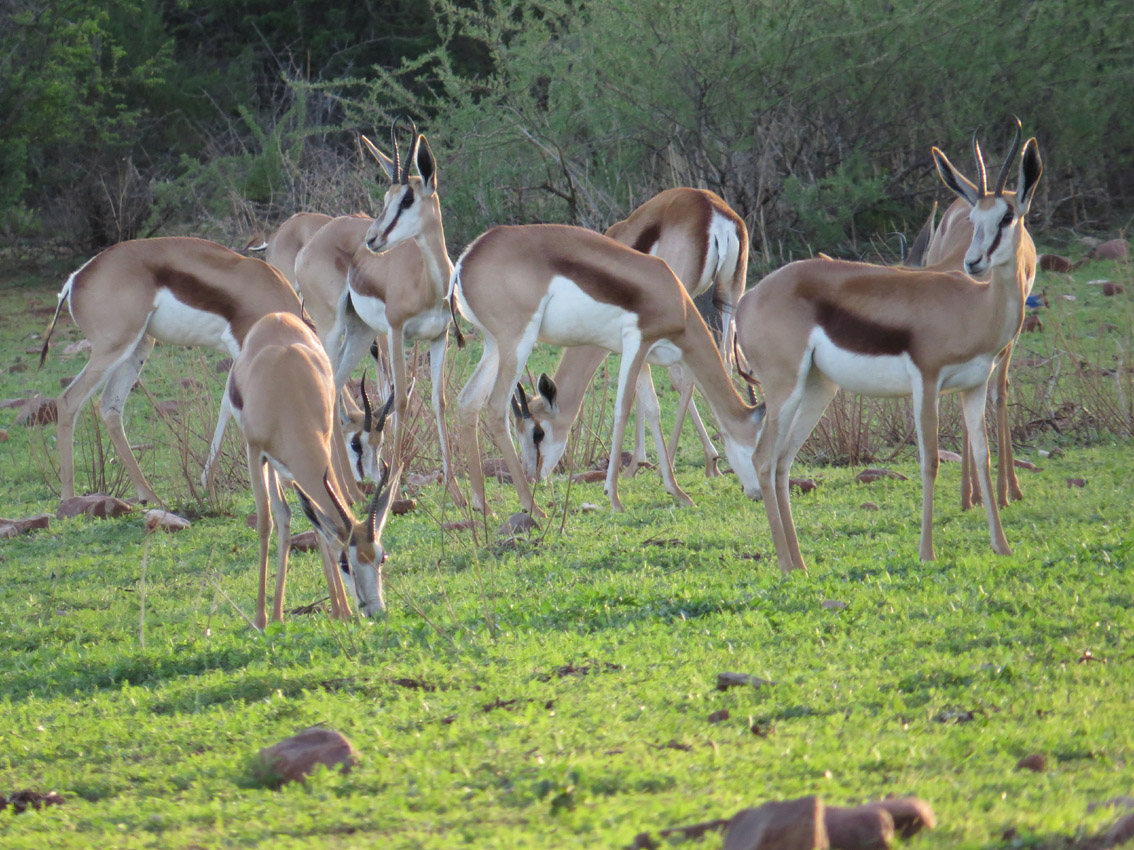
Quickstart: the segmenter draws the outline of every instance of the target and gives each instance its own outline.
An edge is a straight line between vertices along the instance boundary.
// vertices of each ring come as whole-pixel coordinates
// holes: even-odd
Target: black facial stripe
[[[1004,231],[1002,227],[997,230],[996,235],[987,251],[987,256],[990,258],[997,248],[1001,240]]]
[[[345,574],[350,575],[351,573],[350,564],[345,550],[340,553],[340,568]]]

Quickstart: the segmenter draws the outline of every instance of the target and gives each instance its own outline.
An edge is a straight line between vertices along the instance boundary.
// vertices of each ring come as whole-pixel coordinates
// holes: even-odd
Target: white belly
[[[168,289],[159,288],[155,300],[155,309],[150,318],[147,328],[148,334],[165,343],[189,346],[205,346],[224,351],[235,357],[240,351],[227,320],[218,314],[190,307],[177,299]]]
[[[386,334],[390,330],[386,314],[386,306],[384,301],[373,296],[361,295],[350,287],[349,293],[353,307],[358,316],[378,334]]]
[[[612,304],[595,300],[570,279],[563,276],[556,276],[550,282],[538,338],[543,342],[559,346],[595,345],[617,353],[622,351],[624,330],[637,327],[637,314]]]
[[[821,328],[816,327],[811,333],[814,365],[829,379],[851,393],[877,397],[909,396],[913,390],[913,381],[917,370],[908,354],[894,355],[866,355],[850,352],[836,345]]]

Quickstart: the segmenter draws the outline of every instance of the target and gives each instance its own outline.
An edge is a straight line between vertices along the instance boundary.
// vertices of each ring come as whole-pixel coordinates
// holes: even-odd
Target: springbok
[[[788,476],[792,461],[839,387],[869,396],[912,396],[921,462],[923,494],[920,557],[928,561],[935,557],[932,535],[933,490],[938,464],[938,397],[945,392],[960,392],[994,552],[1011,554],[991,491],[988,452],[983,421],[988,382],[998,358],[1019,332],[1036,265],[1036,252],[1025,222],[1043,167],[1034,137],[1023,146],[1016,193],[1005,192],[1005,183],[1020,146],[1020,128],[1017,122],[1016,135],[993,192],[989,192],[983,158],[975,142],[979,186],[962,176],[937,147],[932,153],[942,181],[969,207],[973,236],[964,260],[965,272],[896,268],[826,259],[799,260],[773,272],[742,298],[736,314],[739,346],[765,392],[766,418],[756,446],[755,462],[781,570],[805,569],[790,510]],[[988,273],[987,283],[973,278]]]
[[[424,134],[416,134],[406,164],[401,164],[394,125],[393,131],[394,159],[389,158],[364,136],[363,142],[391,181],[380,214],[371,222],[339,219],[325,226],[318,236],[340,226],[344,232],[362,233],[362,242],[353,253],[346,271],[346,285],[337,303],[335,322],[327,338],[337,384],[344,382],[369,349],[376,335],[386,335],[395,399],[393,433],[390,450],[396,464],[401,456],[408,399],[405,345],[409,341],[428,340],[432,386],[431,400],[438,431],[444,476],[451,497],[461,505],[464,501],[453,477],[445,419],[444,370],[451,311],[446,295],[452,265],[447,252],[439,199],[436,162]],[[299,270],[301,286],[308,286],[302,256]],[[409,176],[411,163],[419,176]]]
[[[487,427],[502,452],[524,509],[539,512],[508,433],[507,416],[514,387],[537,340],[560,346],[596,346],[621,354],[611,454],[619,457],[632,396],[630,391],[648,354],[662,366],[682,362],[690,371],[721,425],[727,453],[749,496],[759,492],[751,459],[759,413],[736,395],[710,333],[684,287],[664,260],[636,251],[608,237],[581,228],[557,225],[495,227],[476,239],[459,259],[453,274],[453,291],[464,315],[481,331],[485,343],[482,358],[459,397],[459,444],[465,448],[475,509],[487,511],[477,432],[480,411],[488,404]],[[609,463],[605,488],[614,510],[622,510],[617,491],[618,461]]]
[[[606,235],[643,253],[655,255],[666,261],[693,298],[714,287],[714,301],[721,311],[723,329],[720,350],[727,365],[731,358],[735,305],[745,289],[749,235],[742,219],[714,192],[689,188],[678,188],[664,191],[636,209],[631,216],[608,229]],[[543,374],[537,382],[535,395],[529,400],[520,388],[516,398],[516,424],[525,471],[538,480],[551,473],[562,457],[571,427],[578,415],[588,386],[609,351],[598,346],[578,346],[566,350],[552,379]],[[681,397],[669,446],[670,464],[658,462],[666,488],[682,502],[690,502],[667,473],[676,449],[686,407],[701,439],[706,459],[706,476],[717,476],[718,454],[692,401],[693,378],[677,364],[669,369]],[[634,452],[627,474],[631,476],[645,459],[643,424],[648,420],[660,461],[667,448],[661,437],[660,409],[651,379],[648,360],[637,381],[636,393],[641,406]]]
[[[111,440],[141,501],[159,501],[134,457],[122,426],[122,412],[128,395],[156,341],[187,346],[208,345],[235,358],[251,326],[267,313],[282,312],[301,317],[300,301],[280,272],[261,260],[245,257],[219,244],[196,238],[166,237],[123,242],[105,249],[72,274],[64,284],[41,350],[40,366],[46,357],[51,336],[65,302],[80,331],[91,343],[90,359],[78,377],[64,389],[57,400],[62,499],[74,497],[73,441],[76,422],[83,405],[103,385],[100,412]],[[209,455],[215,458],[231,409],[225,392]]]
[[[994,377],[990,384],[990,392],[996,413],[996,427],[998,458],[996,485],[998,506],[1004,508],[1012,502],[1022,500],[1023,494],[1016,474],[1007,402],[1010,364],[1015,340],[1005,348],[997,363]],[[924,265],[938,270],[963,269],[965,255],[973,237],[973,227],[969,219],[969,207],[965,201],[957,198],[946,210],[933,232],[926,249]],[[980,494],[977,484],[967,426],[963,419],[961,498],[961,509],[965,510],[980,502]],[[1025,297],[1031,292],[1030,280]]]
[[[297,291],[299,287],[295,267],[298,254],[323,226],[331,221],[332,217],[323,213],[299,212],[288,218],[270,238],[258,245],[248,247],[247,250],[256,253],[263,252],[265,261],[274,266],[283,274]]]
[[[351,608],[342,590],[344,583],[363,615],[372,616],[384,610],[382,565],[387,556],[380,540],[393,495],[397,492],[401,468],[382,475],[364,521],[356,520],[344,504],[341,485],[332,462],[332,441],[336,391],[329,358],[314,332],[293,315],[273,312],[252,326],[234,363],[228,391],[233,412],[246,437],[248,466],[256,503],[259,544],[259,588],[255,626],[265,627],[268,550],[274,517],[277,534],[277,574],[272,617],[282,621],[291,513],[283,496],[282,484],[293,485],[303,510],[317,531],[331,598],[332,617],[348,617]]]

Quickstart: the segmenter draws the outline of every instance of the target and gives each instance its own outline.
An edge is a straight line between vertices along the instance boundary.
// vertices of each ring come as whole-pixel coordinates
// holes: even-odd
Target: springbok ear
[[[370,153],[379,163],[391,182],[396,181],[396,171],[394,161],[388,157],[381,151],[365,136],[361,136],[361,140]]]
[[[938,172],[945,185],[959,197],[967,202],[970,206],[974,206],[980,197],[979,191],[975,185],[956,170],[942,151],[936,147],[932,147],[932,155]]]
[[[553,413],[557,412],[556,398],[557,394],[557,387],[553,380],[545,373],[541,373],[537,383],[537,388],[539,393],[543,398],[549,411]]]
[[[417,139],[415,163],[423,184],[423,191],[426,196],[432,196],[437,189],[436,161],[425,135],[421,134]]]
[[[1034,192],[1043,171],[1042,160],[1039,153],[1037,140],[1033,136],[1025,144],[1021,160],[1017,190],[1017,199],[1020,215],[1023,216],[1027,214],[1034,196]]]

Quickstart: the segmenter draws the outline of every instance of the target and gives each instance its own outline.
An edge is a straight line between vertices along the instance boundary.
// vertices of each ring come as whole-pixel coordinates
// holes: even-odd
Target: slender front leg
[[[671,379],[680,394],[675,423],[669,444],[671,459],[675,459],[685,416],[687,411],[701,441],[705,457],[705,475],[709,478],[721,476],[718,464],[720,455],[709,435],[696,405],[692,399],[695,384],[691,372],[679,363],[669,368]]]
[[[973,465],[985,506],[992,548],[997,554],[1010,555],[1011,551],[1001,526],[997,504],[993,497],[988,450],[984,425],[985,402],[987,390],[984,385],[975,389],[962,392],[962,401],[965,418],[968,425],[973,454]]]
[[[997,423],[998,457],[997,494],[1000,507],[1007,507],[1011,502],[1022,500],[1023,496],[1015,470],[1014,458],[1008,409],[1009,368],[1014,344],[1009,344],[1005,349],[995,372],[992,384]]]
[[[522,340],[517,350],[510,352],[506,350],[502,352],[495,382],[488,399],[486,427],[501,451],[520,500],[521,507],[535,517],[542,517],[546,515],[534,502],[534,495],[513,444],[508,421],[510,404],[514,389],[533,346],[526,340]]]
[[[659,469],[666,490],[683,505],[692,506],[693,501],[678,485],[675,479],[671,455],[665,444],[660,421],[660,406],[650,374],[649,365],[644,365],[638,376],[637,385],[637,400],[640,417],[648,423],[653,437],[658,457]]]
[[[448,335],[447,330],[430,342],[430,359],[432,390],[431,400],[438,430],[444,479],[450,496],[458,507],[464,507],[466,503],[463,495],[456,483],[453,467],[445,418],[445,365]]]
[[[766,416],[756,442],[753,459],[760,485],[774,547],[781,572],[786,575],[795,569],[807,570],[797,545],[791,545],[785,527],[792,522],[789,502],[781,502],[778,478],[780,466],[780,454],[787,449],[791,421],[798,403],[797,391],[785,390],[780,394],[765,384]],[[796,539],[793,530],[790,540]]]
[[[488,513],[485,497],[484,473],[479,448],[478,428],[480,412],[486,403],[499,367],[499,347],[494,338],[486,334],[482,357],[466,385],[458,396],[458,443],[465,457],[471,492],[471,503],[474,509],[483,513]]]
[[[283,622],[283,612],[287,565],[291,542],[291,511],[284,498],[279,477],[274,471],[269,471],[267,483],[267,491],[271,507],[271,513],[276,527],[277,543],[277,572],[272,619],[278,622]]]
[[[936,375],[914,375],[913,380],[913,402],[919,447],[923,495],[920,553],[921,560],[935,560],[932,531],[934,487],[939,464],[938,447],[938,392]]]
[[[961,445],[962,451],[960,496],[961,500],[961,511],[967,510],[980,501],[980,495],[974,482],[973,460],[970,435],[967,423],[962,415],[962,438]]]
[[[623,440],[627,421],[634,394],[629,390],[635,383],[647,355],[649,346],[643,344],[639,334],[624,334],[615,409],[615,419],[606,482],[606,492],[615,511],[623,511],[617,492],[617,484]]]
[[[246,450],[250,480],[256,505],[256,527],[259,545],[259,587],[254,622],[257,629],[263,630],[267,625],[266,593],[268,566],[268,554],[272,522],[266,477],[270,474],[274,480],[274,476],[260,457],[258,452],[249,446]]]
[[[404,453],[404,438],[408,408],[408,383],[403,331],[403,326],[399,324],[391,326],[388,336],[388,350],[394,387],[395,404],[393,414],[393,429],[390,450],[389,465],[393,468],[400,463]]]

